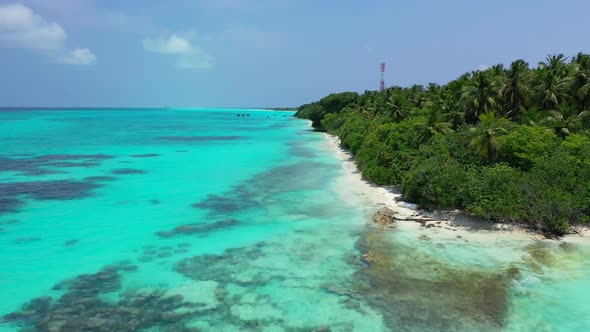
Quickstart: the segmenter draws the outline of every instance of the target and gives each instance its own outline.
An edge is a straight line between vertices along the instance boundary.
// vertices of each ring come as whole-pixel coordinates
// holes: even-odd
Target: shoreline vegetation
[[[434,230],[426,234],[443,238],[460,237],[466,239],[476,239],[487,243],[495,239],[502,233],[502,237],[520,241],[539,240],[562,240],[571,243],[587,243],[586,239],[590,234],[590,229],[587,225],[573,226],[572,231],[559,238],[553,235],[540,232],[524,222],[486,222],[460,209],[425,209],[415,204],[405,201],[398,186],[385,186],[375,184],[363,178],[359,171],[358,164],[350,152],[343,148],[339,138],[331,134],[325,133],[326,137],[325,152],[333,154],[342,162],[342,171],[337,190],[344,200],[354,205],[363,206],[366,217],[370,224],[382,230],[390,230],[398,228],[411,229],[415,231],[428,230]]]
[[[524,60],[516,60],[506,68],[499,64],[484,70],[467,73],[444,85],[431,84],[427,86],[415,85],[409,88],[391,87],[382,92],[368,91],[362,94],[347,92],[332,94],[316,102],[300,106],[295,116],[310,120],[315,129],[338,137],[342,148],[351,153],[364,179],[379,186],[399,186],[403,198],[426,210],[462,210],[472,216],[503,225],[524,225],[551,238],[580,232],[577,226],[585,226],[590,220],[590,55],[579,53],[570,59],[561,54],[549,56],[532,69]]]

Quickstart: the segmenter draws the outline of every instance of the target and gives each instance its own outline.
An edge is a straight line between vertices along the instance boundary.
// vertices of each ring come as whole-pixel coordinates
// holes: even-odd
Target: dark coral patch
[[[318,156],[316,152],[309,148],[305,146],[302,142],[296,141],[294,142],[290,142],[288,145],[290,146],[291,154],[292,154],[298,157],[305,158],[315,158]]]
[[[227,213],[237,212],[255,208],[263,208],[274,201],[277,195],[285,193],[290,193],[301,190],[308,190],[318,188],[324,185],[321,180],[302,176],[310,169],[318,169],[323,168],[330,172],[329,164],[311,162],[304,162],[295,164],[276,167],[264,172],[257,174],[247,181],[237,186],[230,192],[220,195],[209,195],[203,201],[192,204],[192,207],[202,209],[209,210],[211,215],[227,215]],[[299,204],[293,204],[295,209]]]
[[[68,240],[64,242],[64,246],[68,247],[76,245],[79,241],[80,240],[74,239],[70,240]]]
[[[130,271],[135,271],[139,268],[138,267],[137,265],[125,265],[120,267],[120,269],[123,271],[132,272]]]
[[[0,197],[0,213],[16,213],[23,203],[22,201],[16,198],[12,197]]]
[[[69,154],[55,154],[53,155],[45,155],[27,158],[18,158],[16,159],[4,157],[0,157],[0,172],[5,172],[9,171],[14,172],[18,172],[25,175],[34,176],[61,173],[61,172],[49,169],[46,167],[53,168],[90,167],[99,166],[101,161],[114,158],[113,156],[102,154],[85,155]]]
[[[305,158],[316,158],[319,156],[314,151],[308,148],[301,146],[291,147],[291,153],[296,156],[298,157]]]
[[[159,154],[151,153],[149,154],[140,154],[132,155],[133,158],[150,158],[157,157],[161,156]]]
[[[235,226],[241,223],[237,220],[233,219],[229,219],[211,223],[197,224],[192,224],[179,226],[175,228],[171,231],[165,231],[157,232],[156,235],[160,237],[172,237],[174,236],[185,235],[202,234],[211,232]]]
[[[223,254],[217,255],[203,255],[187,258],[180,261],[175,265],[174,269],[185,276],[197,280],[215,280],[225,283],[229,282],[245,286],[248,285],[262,285],[269,281],[268,274],[256,276],[252,280],[246,281],[240,280],[230,273],[227,273],[228,270],[234,270],[248,267],[248,262],[251,262],[264,255],[261,247],[250,247],[234,248],[226,250]]]
[[[18,244],[28,243],[37,242],[41,240],[41,238],[39,237],[28,237],[26,238],[19,238],[14,241]]]
[[[195,308],[189,303],[184,303],[183,297],[179,295],[171,296],[162,291],[154,290],[132,291],[124,293],[119,301],[113,303],[104,301],[99,295],[119,290],[121,286],[119,271],[133,271],[137,267],[133,265],[104,267],[99,273],[83,275],[56,285],[53,289],[65,291],[64,295],[55,300],[48,296],[34,299],[22,306],[21,310],[5,315],[1,321],[19,324],[27,330],[44,331],[127,331],[150,330],[154,328],[165,331],[190,331],[183,325],[182,320],[195,315]]]
[[[102,270],[94,274],[84,274],[72,279],[63,281],[53,286],[52,290],[66,290],[69,292],[63,296],[76,296],[74,295],[91,296],[101,293],[105,293],[117,291],[121,286],[120,277],[117,271],[119,267],[113,266],[105,266]]]
[[[48,163],[45,165],[52,167],[66,168],[81,167],[95,167],[100,166],[100,163],[94,162],[77,162],[62,161],[58,162],[54,162]]]
[[[41,168],[36,168],[34,169],[23,171],[18,171],[22,174],[29,176],[39,176],[55,174],[63,174],[67,172],[53,170]]]
[[[34,159],[42,161],[53,161],[74,160],[106,160],[115,158],[111,155],[101,154],[80,155],[78,154],[53,154],[51,155],[44,155],[35,157]]]
[[[25,175],[34,176],[59,173],[55,171],[42,168],[43,164],[33,159],[15,159],[0,157],[0,172],[18,172]]]
[[[254,202],[246,200],[241,200],[238,198],[229,198],[221,196],[213,195],[209,195],[205,200],[199,203],[195,203],[190,205],[195,208],[206,209],[216,212],[230,213],[239,211],[254,207]]]
[[[23,196],[38,200],[69,200],[78,199],[90,196],[93,189],[100,187],[100,185],[87,181],[59,180],[53,181],[42,181],[22,182],[0,183],[0,213],[16,213],[23,204],[22,198]]]
[[[108,176],[92,176],[84,178],[85,181],[98,182],[103,182],[112,181],[116,180],[116,177]]]
[[[25,195],[38,200],[68,200],[86,197],[90,195],[90,191],[100,186],[90,182],[83,181],[63,180],[56,180],[54,181],[40,181],[24,182],[0,183],[0,198],[13,198],[21,195]]]
[[[148,172],[142,170],[129,168],[123,168],[121,169],[116,169],[111,172],[112,174],[119,175],[125,175],[140,174],[144,174]]]
[[[10,219],[12,220],[0,221],[0,225],[7,225],[16,224],[20,222],[20,220],[14,219]]]
[[[503,330],[509,307],[509,278],[501,271],[478,268],[463,268],[447,262],[436,256],[426,255],[412,247],[392,241],[382,232],[369,228],[366,233],[361,236],[356,245],[360,252],[362,258],[357,260],[359,269],[354,275],[353,296],[364,300],[381,313],[387,325],[396,330],[433,330],[442,331],[477,330]]]

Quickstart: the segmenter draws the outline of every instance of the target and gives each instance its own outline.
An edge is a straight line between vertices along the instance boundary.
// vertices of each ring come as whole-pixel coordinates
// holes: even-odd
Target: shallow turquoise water
[[[341,161],[325,150],[325,137],[309,130],[307,122],[291,118],[292,113],[246,110],[39,110],[35,111],[0,111],[0,308],[0,331],[32,327],[42,330],[178,330],[189,327],[207,331],[305,331],[329,328],[333,331],[424,330],[462,330],[565,331],[590,329],[587,313],[590,308],[590,262],[586,243],[567,244],[510,239],[437,237],[436,230],[402,226],[387,232],[366,225],[367,214],[373,207],[360,197],[354,202],[341,198]],[[369,253],[379,259],[366,260]]]

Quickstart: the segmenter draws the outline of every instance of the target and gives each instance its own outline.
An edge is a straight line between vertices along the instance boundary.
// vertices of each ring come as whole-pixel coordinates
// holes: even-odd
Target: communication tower
[[[385,69],[385,62],[382,62],[380,65],[381,80],[380,81],[380,91],[384,91],[385,89],[384,75]]]

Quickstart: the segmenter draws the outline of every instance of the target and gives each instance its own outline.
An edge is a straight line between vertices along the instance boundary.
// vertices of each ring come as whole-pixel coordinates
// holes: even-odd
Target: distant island
[[[383,91],[367,91],[360,95],[354,92],[337,93],[298,108],[296,117],[312,120],[313,128],[339,136],[342,146],[353,154],[365,179],[380,185],[400,185],[404,198],[427,208],[460,208],[477,217],[498,222],[525,222],[533,228],[546,234],[560,236],[572,231],[572,225],[587,224],[590,218],[590,55],[580,53],[569,59],[562,54],[549,55],[533,69],[525,60],[516,60],[507,68],[499,64],[486,69],[467,73],[444,85],[434,84],[387,88]]]
[[[290,111],[294,112],[298,110],[298,108],[296,107],[278,107],[276,108],[261,108],[264,110],[281,111]]]

